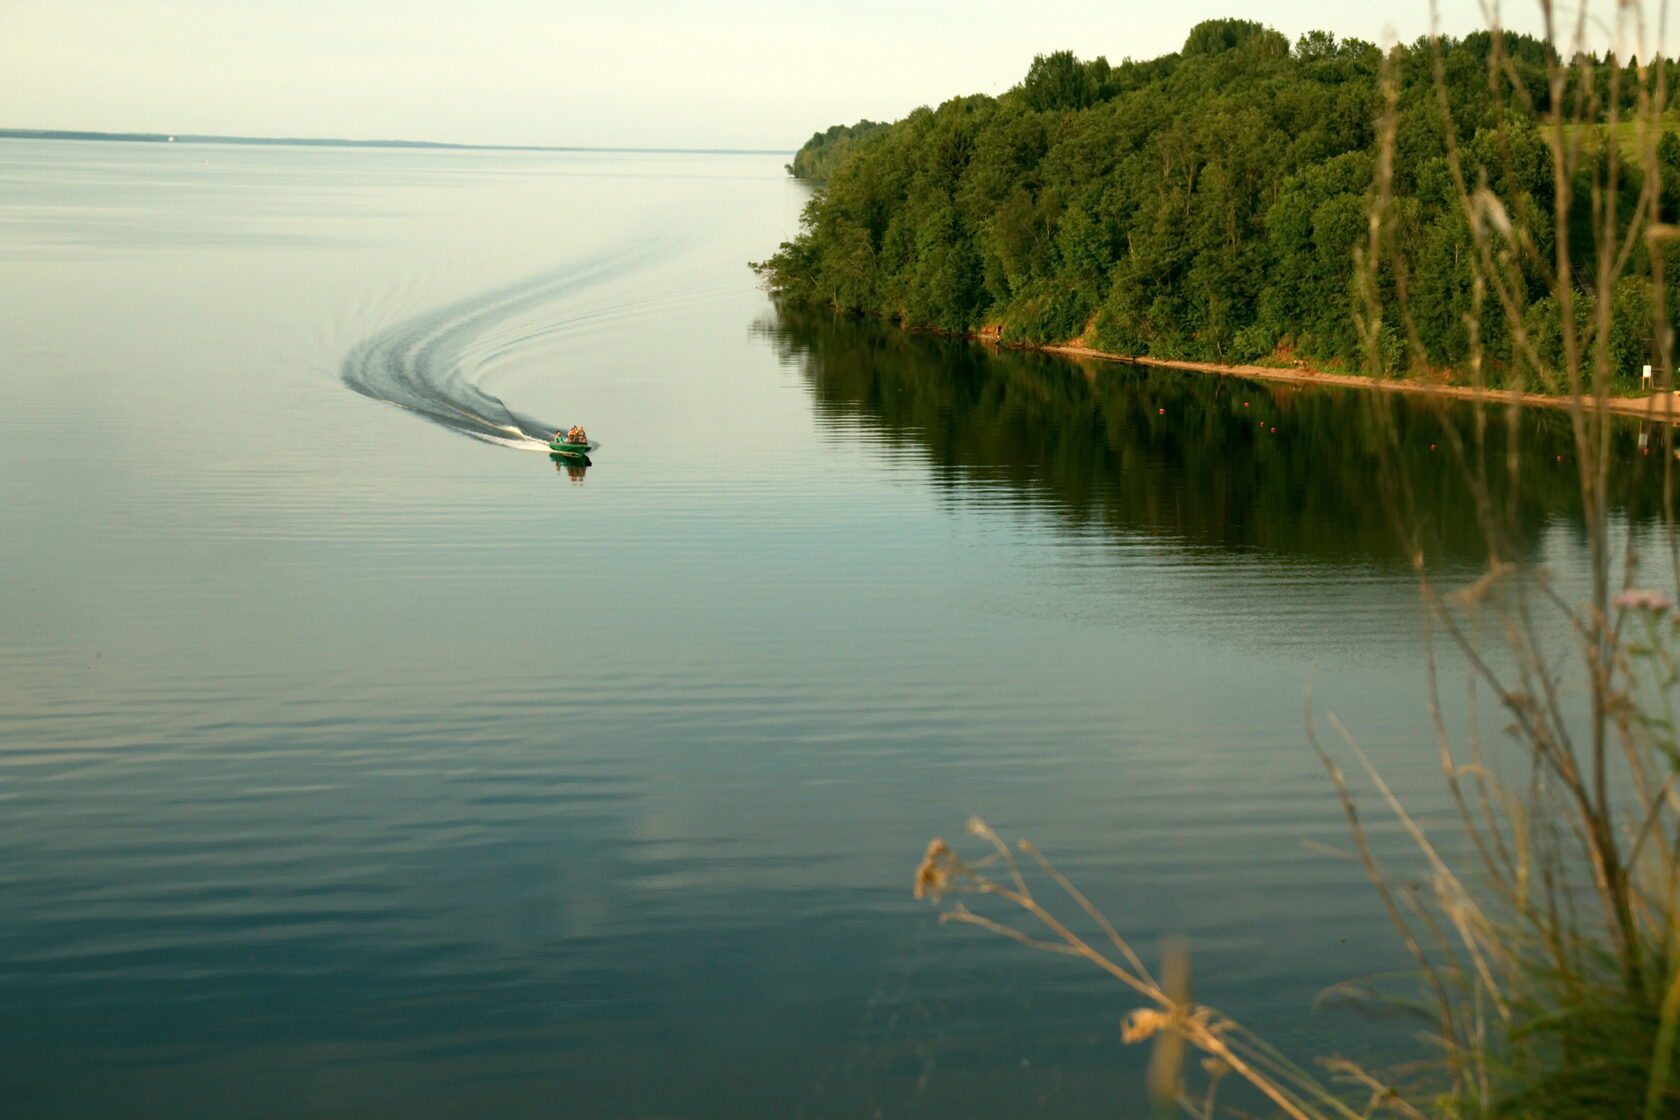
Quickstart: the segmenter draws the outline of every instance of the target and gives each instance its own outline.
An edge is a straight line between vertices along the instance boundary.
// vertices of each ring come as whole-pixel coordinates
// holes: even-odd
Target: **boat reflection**
[[[592,465],[591,460],[586,456],[551,452],[548,457],[554,464],[556,473],[563,471],[571,482],[579,484],[584,482],[588,467]]]

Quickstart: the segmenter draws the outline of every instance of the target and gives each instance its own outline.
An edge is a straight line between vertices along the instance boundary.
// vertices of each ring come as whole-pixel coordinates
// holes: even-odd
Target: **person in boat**
[[[576,444],[587,443],[587,436],[584,428],[575,424],[566,434],[565,442]]]

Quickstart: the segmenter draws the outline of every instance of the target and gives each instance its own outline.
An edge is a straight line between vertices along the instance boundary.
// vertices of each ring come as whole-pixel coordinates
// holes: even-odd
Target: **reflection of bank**
[[[1100,527],[1124,536],[1344,562],[1351,555],[1410,564],[1413,542],[1399,540],[1385,487],[1428,512],[1421,540],[1427,556],[1479,565],[1487,558],[1480,510],[1498,509],[1513,556],[1537,549],[1547,526],[1560,517],[1579,522],[1583,497],[1573,470],[1542,469],[1574,458],[1573,420],[1566,410],[1526,408],[1494,424],[1471,403],[1194,375],[1159,367],[1104,364],[1098,373],[1062,355],[993,349],[970,341],[910,333],[865,318],[780,306],[757,325],[809,387],[819,436],[850,454],[866,447],[896,458],[907,448],[934,465],[944,494],[1006,498],[1014,506],[1035,505],[1087,532]],[[1605,502],[1635,519],[1662,516],[1663,471],[1622,468],[1606,477]],[[1645,457],[1635,447],[1638,416],[1609,426],[1609,461],[1645,463],[1665,454],[1660,434]],[[1680,417],[1680,402],[1670,414],[1660,399],[1647,418]],[[1482,471],[1480,466],[1516,460],[1529,469]],[[1475,457],[1439,453],[1454,442]]]
[[[575,483],[582,483],[585,479],[586,472],[591,463],[587,456],[552,453],[548,457],[553,461],[557,474],[563,469],[569,480]]]
[[[1670,447],[1674,458],[1680,461],[1680,417],[1671,420],[1661,421],[1646,420],[1640,423],[1637,435],[1637,447],[1642,455],[1649,455],[1654,442],[1659,447],[1666,445]]]

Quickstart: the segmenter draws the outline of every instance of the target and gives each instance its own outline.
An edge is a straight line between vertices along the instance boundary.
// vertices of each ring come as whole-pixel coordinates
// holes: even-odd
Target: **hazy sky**
[[[1316,27],[1380,42],[1415,39],[1430,29],[1428,0],[1275,0],[1264,5],[1234,0],[1104,4],[1088,0],[783,0],[773,3],[744,0],[263,0],[0,0],[0,127],[415,139],[546,145],[795,148],[816,129],[865,117],[888,120],[960,93],[999,93],[1019,81],[1034,54],[1069,48],[1083,57],[1148,58],[1177,49],[1191,26],[1202,19],[1235,16],[1263,21],[1291,37]],[[1440,0],[1442,30],[1459,35],[1483,25],[1476,0]],[[1532,4],[1507,10],[1506,26],[1536,30]]]

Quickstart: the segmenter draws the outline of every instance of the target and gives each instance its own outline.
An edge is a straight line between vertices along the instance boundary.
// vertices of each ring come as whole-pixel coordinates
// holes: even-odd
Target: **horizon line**
[[[152,143],[266,144],[288,146],[407,148],[492,151],[667,153],[791,155],[796,149],[642,147],[624,146],[477,144],[443,141],[384,139],[358,139],[319,137],[277,137],[151,132],[115,132],[95,130],[0,128],[0,139],[111,141]]]

